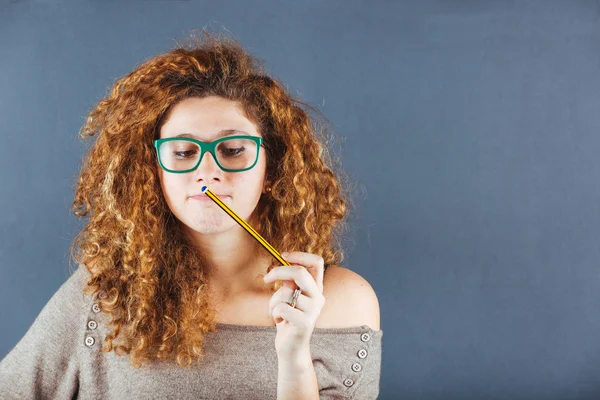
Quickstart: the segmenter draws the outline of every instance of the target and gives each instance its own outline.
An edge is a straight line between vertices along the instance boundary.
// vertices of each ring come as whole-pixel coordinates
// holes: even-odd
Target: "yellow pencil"
[[[271,245],[257,232],[247,223],[241,218],[230,208],[217,197],[206,185],[201,188],[201,192],[206,194],[210,198],[221,208],[235,220],[240,225],[249,233],[268,251],[283,265],[287,266],[291,266],[291,264],[284,260],[278,251]]]

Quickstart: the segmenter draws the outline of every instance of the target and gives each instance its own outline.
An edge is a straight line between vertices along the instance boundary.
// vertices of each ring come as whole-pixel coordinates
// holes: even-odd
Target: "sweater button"
[[[365,349],[361,349],[358,353],[358,357],[362,359],[366,358],[367,354],[367,351]]]
[[[89,347],[91,347],[95,342],[94,338],[90,336],[87,336],[85,340],[85,345]]]
[[[358,363],[354,363],[352,366],[352,370],[355,372],[360,372],[362,370],[362,366]]]
[[[361,336],[361,340],[364,342],[368,342],[369,341],[371,337],[369,333],[363,333]]]
[[[100,311],[100,309],[97,303],[94,303],[92,307],[92,309],[95,313],[99,313]]]
[[[97,323],[95,322],[97,321],[92,320],[88,321],[88,325],[87,323],[88,328],[93,330],[97,328]]]
[[[354,383],[354,381],[352,379],[348,378],[349,379],[345,379],[343,383],[344,383],[345,386],[349,387],[353,385]]]

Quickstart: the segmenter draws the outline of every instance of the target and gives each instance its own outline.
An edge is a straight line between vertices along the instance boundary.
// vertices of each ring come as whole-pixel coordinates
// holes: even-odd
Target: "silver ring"
[[[300,294],[301,294],[301,290],[300,289],[296,289],[293,294],[290,302],[287,303],[293,308],[297,307],[296,306],[297,300]]]

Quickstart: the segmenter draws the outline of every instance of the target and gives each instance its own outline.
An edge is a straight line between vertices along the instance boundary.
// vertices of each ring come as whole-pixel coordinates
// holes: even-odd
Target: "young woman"
[[[248,54],[236,41],[204,33],[204,37],[149,60],[118,81],[108,96],[92,110],[82,132],[83,137],[98,136],[80,172],[73,205],[75,215],[90,219],[73,243],[72,254],[79,266],[44,308],[26,334],[0,364],[0,398],[137,398],[376,399],[379,389],[382,335],[377,297],[366,279],[338,264],[344,259],[339,240],[350,199],[333,167],[319,130],[300,101],[291,97],[282,84],[267,75],[259,60]],[[283,266],[234,220],[200,190],[205,185],[277,249],[292,266]],[[296,298],[291,297],[297,287],[302,293]]]

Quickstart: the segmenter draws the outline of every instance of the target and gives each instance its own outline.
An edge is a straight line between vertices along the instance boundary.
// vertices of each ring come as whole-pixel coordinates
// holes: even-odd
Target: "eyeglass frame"
[[[217,139],[211,142],[204,142],[191,138],[185,137],[163,138],[154,140],[154,147],[155,147],[159,164],[163,170],[172,173],[185,173],[194,171],[199,167],[204,155],[207,151],[210,152],[220,169],[226,172],[243,172],[252,169],[257,163],[260,151],[260,147],[264,147],[262,137],[246,135],[235,135]],[[229,169],[222,166],[215,154],[216,147],[219,143],[233,139],[249,139],[254,141],[257,145],[257,150],[256,157],[251,166],[244,169]],[[179,171],[167,169],[163,164],[160,155],[159,147],[162,143],[175,140],[192,142],[196,144],[200,147],[201,153],[197,164],[193,168],[185,170]]]

